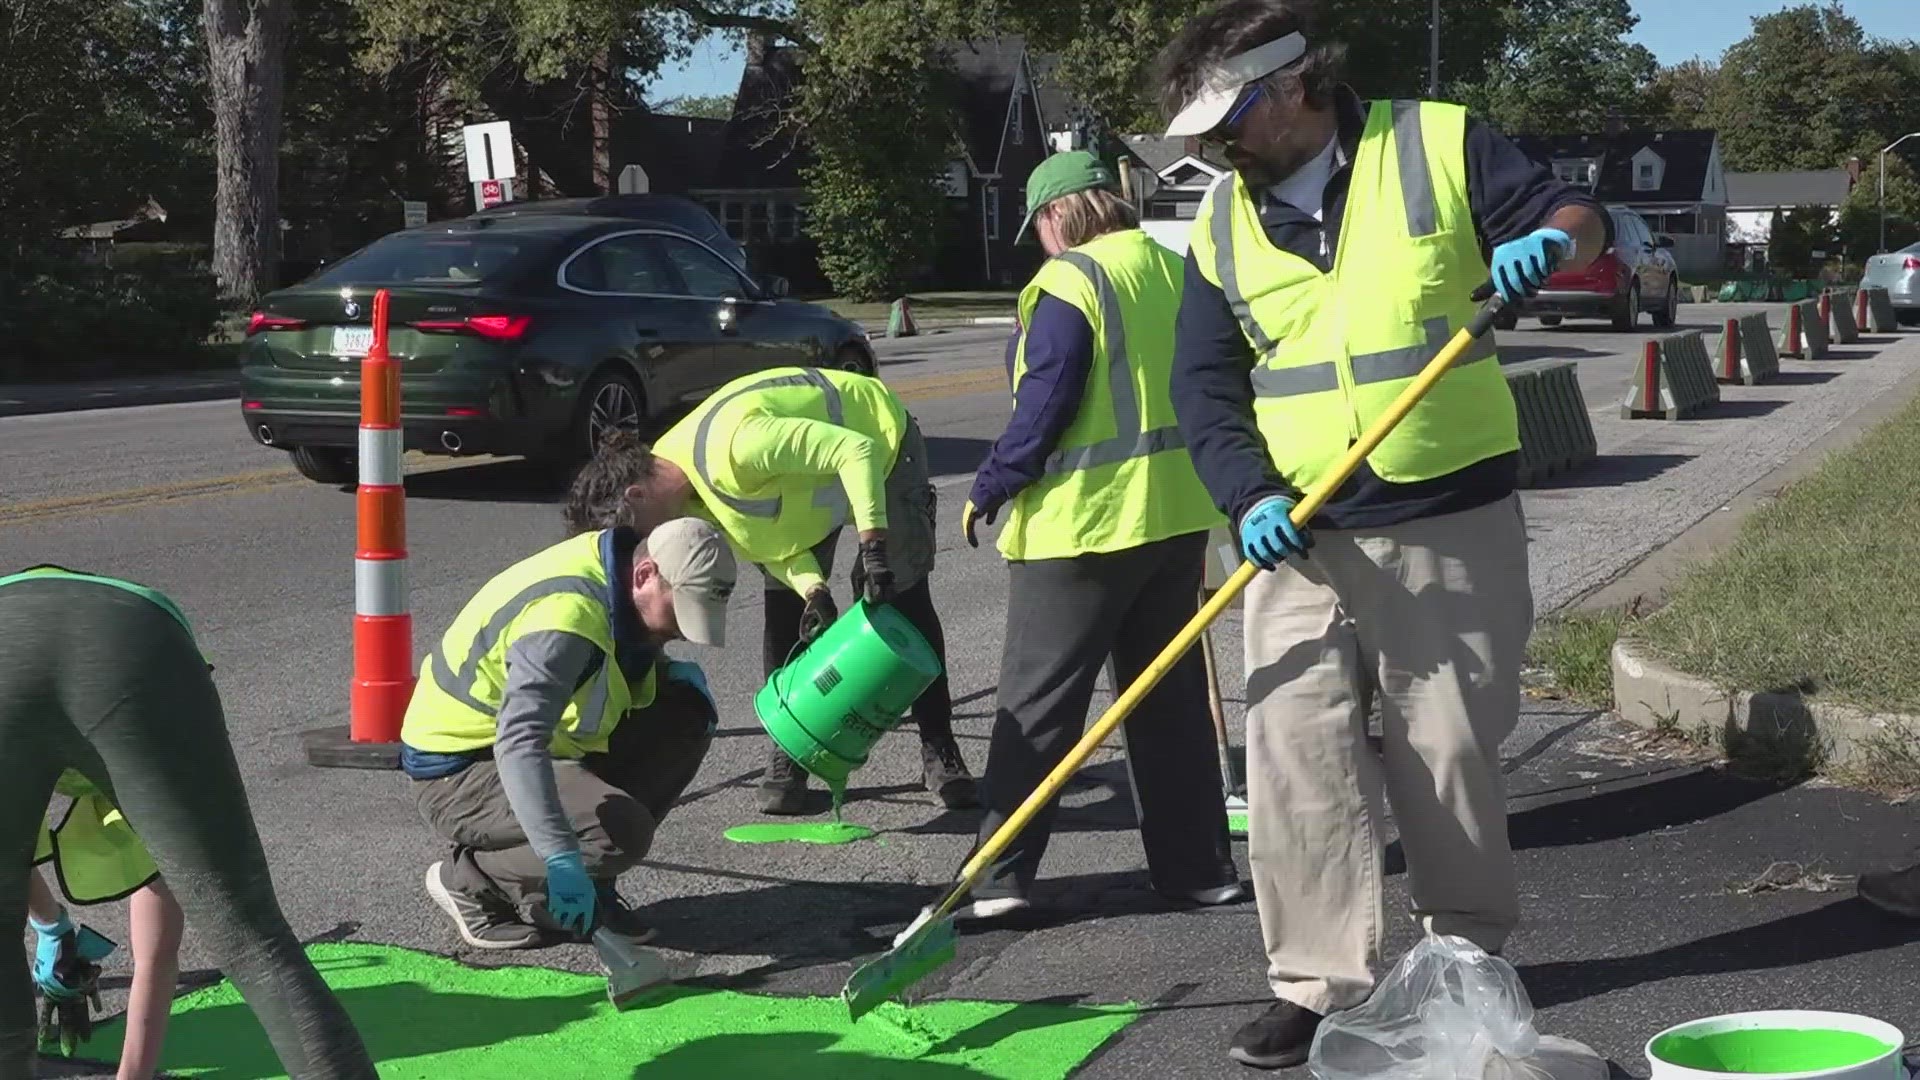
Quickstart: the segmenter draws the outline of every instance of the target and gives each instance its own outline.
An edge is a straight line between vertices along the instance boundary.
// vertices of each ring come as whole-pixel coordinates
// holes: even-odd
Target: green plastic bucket
[[[1722,1015],[1677,1025],[1655,1035],[1643,1050],[1652,1068],[1651,1080],[1706,1080],[1729,1077],[1815,1080],[1907,1080],[1901,1052],[1906,1040],[1900,1029],[1874,1018],[1845,1013],[1798,1010],[1773,1010]]]
[[[942,673],[939,658],[924,636],[895,608],[885,605],[873,607],[861,599],[797,657],[773,673],[755,697],[755,712],[770,736],[796,764],[835,787],[866,762],[871,747],[897,723],[911,705]]]

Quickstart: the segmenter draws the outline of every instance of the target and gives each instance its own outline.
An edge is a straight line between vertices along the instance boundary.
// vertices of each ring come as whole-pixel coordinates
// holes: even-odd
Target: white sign
[[[404,225],[409,228],[425,225],[429,220],[428,216],[429,210],[427,202],[421,201],[403,200]]]
[[[650,180],[644,168],[638,164],[628,164],[622,168],[617,181],[617,192],[623,194],[644,194],[650,191]]]
[[[516,174],[510,123],[505,121],[464,126],[465,154],[471,183],[477,184],[485,180],[514,178]]]

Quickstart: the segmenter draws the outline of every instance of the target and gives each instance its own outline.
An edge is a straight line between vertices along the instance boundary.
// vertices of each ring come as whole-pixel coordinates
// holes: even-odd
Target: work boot
[[[1862,900],[1887,913],[1910,919],[1920,919],[1920,864],[1903,869],[1868,873],[1860,876],[1857,883],[1857,894]]]
[[[1245,882],[1234,881],[1220,886],[1194,890],[1181,889],[1171,890],[1158,890],[1162,895],[1172,899],[1189,902],[1202,906],[1216,906],[1241,903],[1252,898],[1252,891]]]
[[[436,860],[428,869],[425,876],[426,892],[453,921],[457,932],[463,941],[473,948],[487,950],[513,950],[538,948],[546,944],[544,931],[517,919],[504,900],[478,896],[457,889],[447,881],[448,863]]]
[[[758,803],[762,812],[773,815],[793,816],[804,813],[809,774],[776,745],[771,751],[771,755],[758,787]]]
[[[1292,1002],[1278,1001],[1264,1014],[1240,1028],[1232,1038],[1229,1055],[1233,1060],[1256,1068],[1275,1069],[1300,1065],[1307,1060],[1314,1036],[1323,1017]]]
[[[612,932],[637,945],[646,943],[657,934],[657,929],[643,922],[626,902],[613,882],[597,882],[595,887],[599,922]]]
[[[955,740],[950,735],[943,739],[922,739],[923,783],[926,789],[938,796],[947,809],[970,809],[979,807],[976,783],[970,774]]]

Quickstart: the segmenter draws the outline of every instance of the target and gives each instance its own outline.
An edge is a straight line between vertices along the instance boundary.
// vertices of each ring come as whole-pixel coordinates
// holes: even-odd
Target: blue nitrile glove
[[[695,686],[706,699],[717,723],[717,704],[712,694],[702,670],[698,665],[690,661],[672,660],[666,664],[666,677],[670,680],[684,683]]]
[[[1523,237],[1500,244],[1493,250],[1490,270],[1493,284],[1505,301],[1511,303],[1535,293],[1542,287],[1561,259],[1572,252],[1574,245],[1571,237],[1563,231],[1551,228],[1539,228]]]
[[[1252,563],[1264,570],[1273,570],[1291,554],[1304,558],[1313,542],[1310,531],[1295,526],[1289,515],[1296,504],[1295,499],[1275,494],[1256,504],[1242,519],[1239,529],[1242,553]]]
[[[595,920],[595,888],[584,868],[582,857],[578,850],[556,854],[547,858],[547,910],[558,925],[585,938],[592,932]]]
[[[53,924],[44,924],[30,916],[28,921],[35,932],[37,940],[32,975],[35,983],[47,998],[57,1001],[77,1000],[81,992],[76,988],[66,986],[57,975],[57,966],[61,958],[63,942],[73,940],[75,929],[63,909]]]

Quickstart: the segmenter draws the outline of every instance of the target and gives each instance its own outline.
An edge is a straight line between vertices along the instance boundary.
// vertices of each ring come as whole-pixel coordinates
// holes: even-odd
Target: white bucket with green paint
[[[1901,1056],[1906,1037],[1897,1027],[1869,1017],[1835,1012],[1795,1010],[1775,1010],[1728,1014],[1684,1023],[1660,1032],[1647,1042],[1644,1053],[1652,1069],[1651,1080],[1710,1080],[1729,1077],[1763,1077],[1775,1080],[1902,1080],[1909,1078]]]

